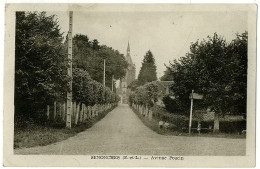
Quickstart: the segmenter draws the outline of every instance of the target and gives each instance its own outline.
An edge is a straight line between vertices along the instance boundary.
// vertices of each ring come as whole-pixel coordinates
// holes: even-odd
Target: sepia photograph
[[[255,4],[210,4],[185,5],[175,4],[6,4],[5,21],[5,38],[4,121],[4,166],[99,166],[178,167],[253,167],[255,163],[255,150],[256,44],[256,14],[257,8]]]

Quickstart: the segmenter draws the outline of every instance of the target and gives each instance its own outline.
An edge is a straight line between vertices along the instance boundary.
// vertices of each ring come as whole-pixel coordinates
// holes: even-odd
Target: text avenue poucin
[[[153,156],[152,155],[151,160],[184,160],[184,157],[180,156]]]

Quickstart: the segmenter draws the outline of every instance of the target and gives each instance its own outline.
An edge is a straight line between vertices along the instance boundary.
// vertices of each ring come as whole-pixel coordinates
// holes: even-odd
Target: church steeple
[[[126,59],[129,64],[133,64],[132,61],[130,53],[130,45],[128,40],[127,52],[126,55]]]
[[[128,55],[129,54],[130,56],[130,48],[129,41],[128,41],[127,54]]]

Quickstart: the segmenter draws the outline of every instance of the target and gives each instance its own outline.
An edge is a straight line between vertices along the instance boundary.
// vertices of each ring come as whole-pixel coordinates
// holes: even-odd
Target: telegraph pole
[[[114,75],[112,75],[112,89],[111,87],[112,91],[113,92],[114,79]]]
[[[69,24],[68,41],[68,54],[69,64],[68,71],[68,75],[71,79],[69,83],[69,91],[67,93],[67,108],[66,117],[67,115],[66,122],[66,127],[70,129],[71,127],[71,121],[72,105],[72,31],[73,17],[73,13],[71,10],[69,13]]]
[[[105,88],[105,71],[106,67],[105,69],[106,63],[106,59],[104,59],[104,67],[103,80],[103,84]]]
[[[191,98],[191,102],[190,113],[189,126],[189,136],[191,133],[192,119],[192,113],[193,109],[192,111],[193,107],[193,96],[194,90],[192,90],[191,96],[190,100]]]

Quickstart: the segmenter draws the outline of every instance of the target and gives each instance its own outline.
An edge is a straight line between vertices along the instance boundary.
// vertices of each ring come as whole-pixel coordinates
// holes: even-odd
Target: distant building
[[[130,53],[130,46],[128,41],[128,43],[126,57],[126,61],[127,61],[129,65],[126,73],[125,77],[120,80],[119,87],[117,90],[119,92],[117,92],[121,98],[121,103],[126,104],[128,102],[128,98],[131,91],[130,89],[127,89],[127,87],[131,82],[135,80],[136,70],[135,64],[132,61]]]

